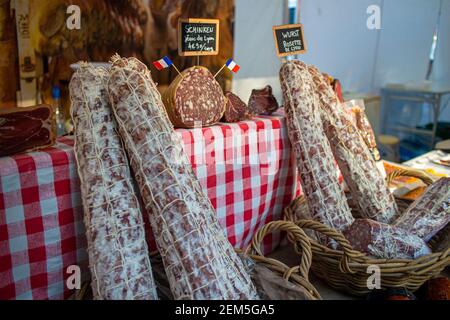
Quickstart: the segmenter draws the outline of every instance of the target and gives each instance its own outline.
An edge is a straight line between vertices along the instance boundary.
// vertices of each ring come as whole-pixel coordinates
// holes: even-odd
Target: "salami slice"
[[[115,115],[130,158],[145,205],[149,213],[149,218],[158,248],[164,264],[171,290],[175,299],[257,299],[256,290],[241,261],[230,244],[218,222],[215,212],[193,171],[188,158],[183,150],[182,143],[173,129],[163,105],[158,91],[146,66],[135,58],[126,59],[115,56],[112,60],[112,66],[108,88]]]
[[[126,154],[118,135],[109,103],[106,85],[108,74],[106,70],[83,64],[70,81],[70,92],[72,103],[71,113],[75,128],[75,151],[80,179],[90,268],[91,272],[94,299],[116,300],[129,299],[157,299],[156,289],[151,268],[140,206],[134,191]]]
[[[200,124],[203,126],[209,126],[219,122],[225,111],[226,103],[226,99],[220,86],[208,69],[204,67],[196,66],[185,70],[179,75],[174,80],[168,88],[164,91],[163,98],[169,117],[175,127],[186,128],[191,128],[196,127]]]

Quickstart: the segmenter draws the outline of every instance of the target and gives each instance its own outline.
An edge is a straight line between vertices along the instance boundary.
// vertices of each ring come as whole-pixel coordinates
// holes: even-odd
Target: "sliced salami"
[[[161,98],[146,66],[135,58],[126,59],[115,56],[112,60],[112,67],[110,71],[109,90],[114,112],[134,170],[144,203],[149,213],[149,218],[159,251],[161,255],[174,299],[257,299],[256,290],[241,261],[228,241],[223,230],[219,224],[214,210],[193,171],[188,158],[183,151],[182,143],[175,132],[162,103]]]
[[[22,152],[30,152],[54,144],[56,140],[55,131],[55,122],[53,108],[48,105],[40,105],[38,106],[0,109],[0,157],[3,156],[13,155]]]
[[[209,126],[219,122],[225,111],[226,103],[226,99],[220,86],[208,69],[204,67],[196,66],[185,70],[179,75],[174,80],[168,88],[164,91],[163,98],[169,117],[175,127],[186,128],[191,128],[199,126]]]
[[[72,102],[71,112],[75,128],[75,151],[80,179],[90,267],[94,299],[116,300],[129,299],[157,299],[156,289],[151,268],[140,206],[134,190],[126,154],[118,134],[109,103],[106,85],[108,77],[107,71],[101,68],[95,68],[85,64],[73,75],[69,88]]]

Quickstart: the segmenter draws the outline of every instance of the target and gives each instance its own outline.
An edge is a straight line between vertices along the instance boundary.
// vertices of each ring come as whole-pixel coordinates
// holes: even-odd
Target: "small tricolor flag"
[[[165,56],[163,58],[157,61],[153,62],[153,65],[159,70],[165,69],[173,64],[169,57]]]
[[[231,58],[226,62],[226,65],[232,72],[237,73],[239,71],[240,67],[241,66],[237,65]]]

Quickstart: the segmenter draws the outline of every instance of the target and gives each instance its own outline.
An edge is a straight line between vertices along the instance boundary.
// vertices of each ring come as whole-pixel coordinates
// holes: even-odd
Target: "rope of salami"
[[[338,102],[334,93],[324,77],[317,68],[309,65],[308,70],[314,81],[315,89],[318,93],[320,98],[320,113],[322,117],[324,130],[329,141],[335,158],[342,173],[344,179],[348,186],[353,200],[360,210],[363,217],[386,223],[390,223],[396,218],[398,211],[394,198],[389,190],[386,182],[379,171],[373,158],[366,144],[344,109]]]
[[[314,84],[305,64],[299,61],[288,61],[283,63],[280,72],[280,80],[283,93],[289,136],[296,158],[302,189],[306,197],[312,220],[319,221],[333,228],[342,231],[354,221],[342,187],[339,183],[337,170],[330,145],[323,131],[319,110],[319,98],[315,91]],[[318,234],[317,236],[322,243],[326,244],[327,240]]]
[[[146,243],[144,225],[139,203],[134,190],[126,154],[118,134],[111,110],[106,88],[108,73],[105,69],[92,67],[83,63],[80,68],[73,76],[69,86],[72,103],[71,111],[75,129],[75,151],[80,179],[87,239],[93,294],[95,299],[131,300],[138,299],[152,300],[157,299],[157,295]]]
[[[232,248],[219,224],[212,206],[202,189],[183,150],[181,141],[173,129],[156,87],[146,66],[135,58],[125,59],[116,55],[112,59],[108,88],[118,126],[128,152],[131,164],[147,210],[157,246],[162,258],[172,293],[175,299],[257,299],[256,290],[240,259]]]

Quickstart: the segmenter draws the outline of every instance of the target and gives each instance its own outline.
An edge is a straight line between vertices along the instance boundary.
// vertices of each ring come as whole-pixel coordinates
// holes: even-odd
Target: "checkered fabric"
[[[54,147],[38,152],[0,158],[0,299],[62,299],[70,293],[65,290],[66,268],[70,265],[85,265],[87,260],[81,205],[80,188],[73,151],[73,140],[62,137]]]
[[[73,139],[61,137],[54,147],[36,152],[9,157],[0,158],[0,299],[65,299],[72,293],[65,284],[68,277],[67,269],[71,264],[80,266],[83,275],[88,278],[86,246],[82,216],[80,189],[73,149]],[[242,248],[249,244],[255,232],[267,222],[280,219],[283,207],[287,205],[298,192],[293,159],[290,148],[284,118],[280,116],[262,117],[234,124],[221,124],[211,127],[188,130],[182,129],[176,130],[184,143],[184,148],[192,163],[194,170],[217,212],[219,220],[233,246]],[[264,251],[269,252],[280,243],[280,234],[265,237],[263,245]],[[149,239],[152,250],[155,244]]]

